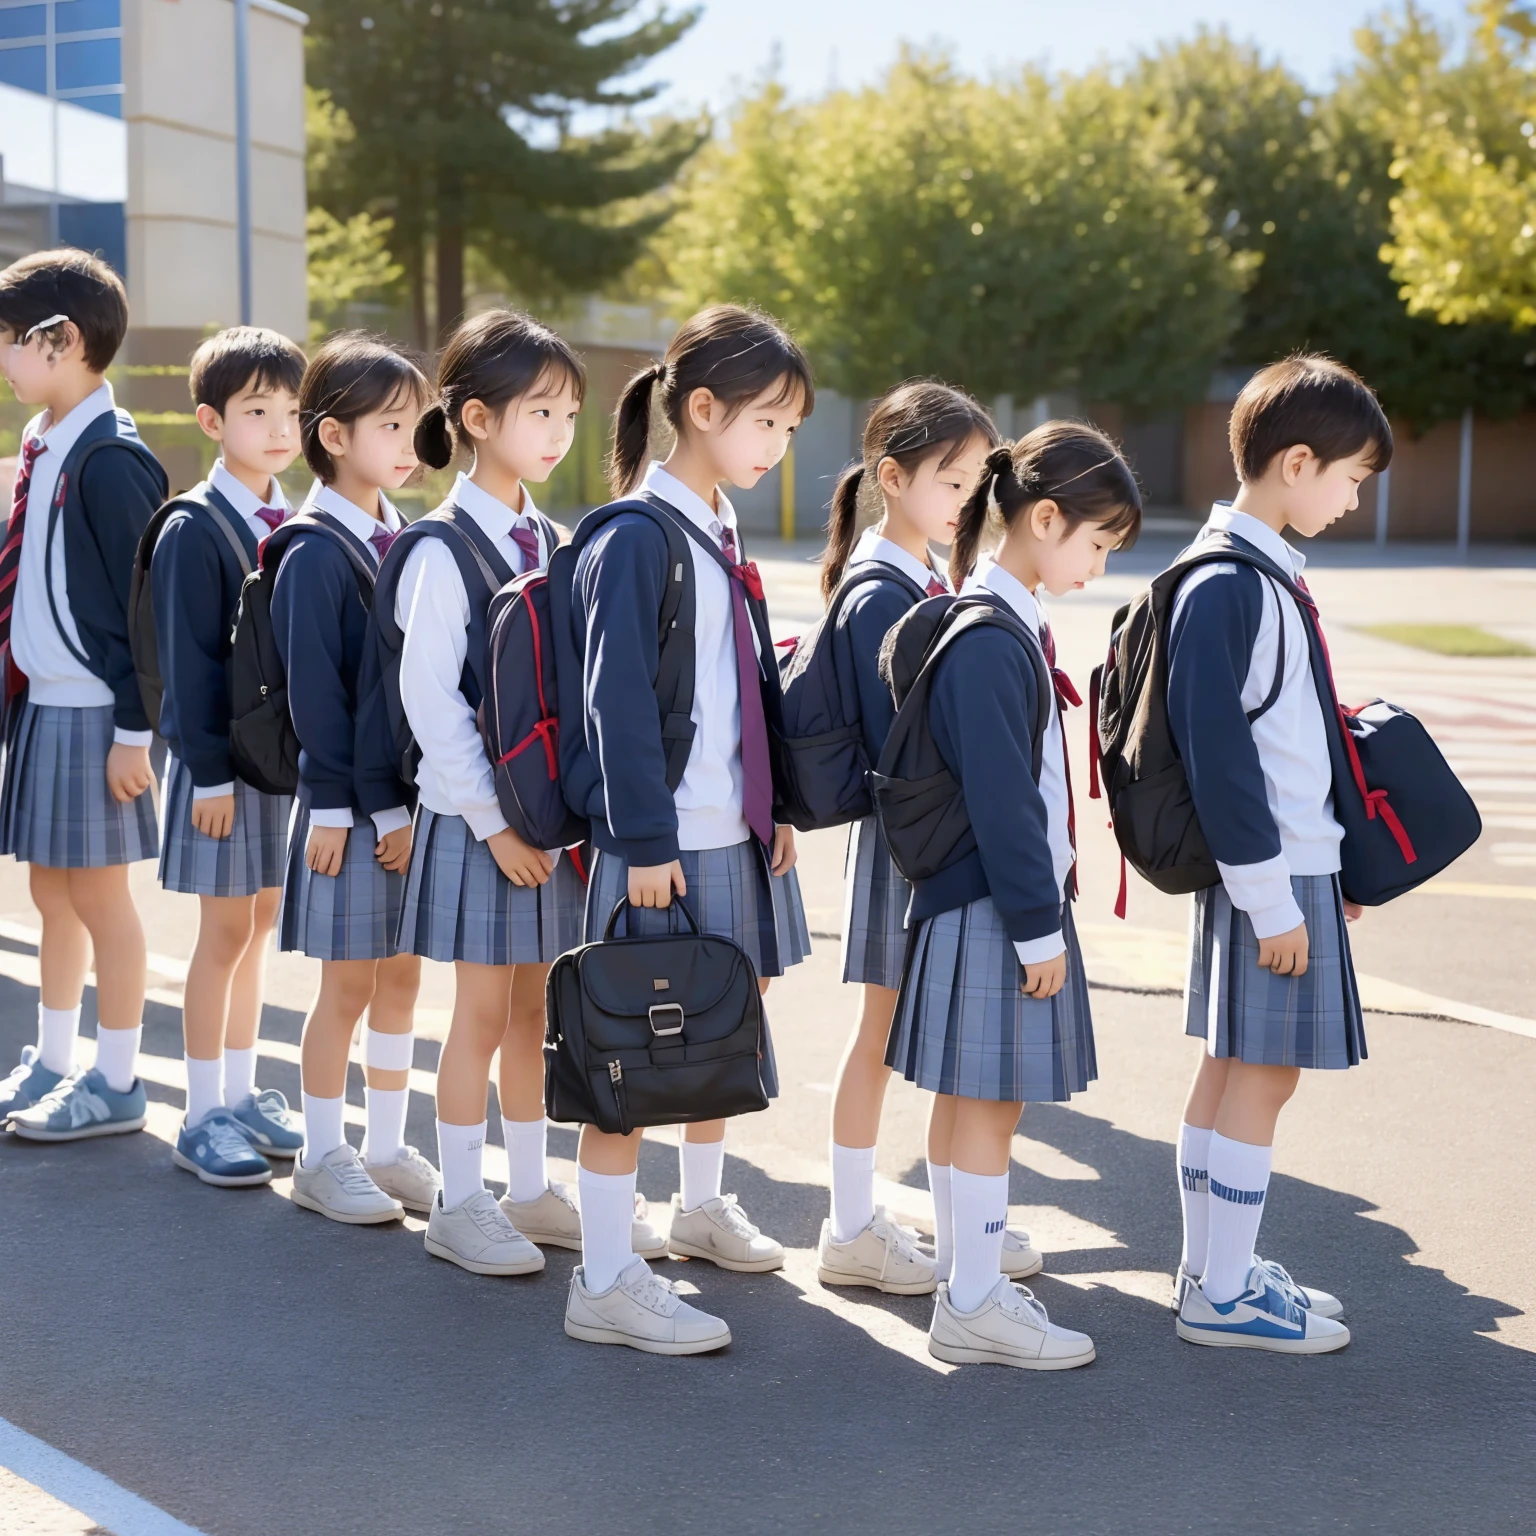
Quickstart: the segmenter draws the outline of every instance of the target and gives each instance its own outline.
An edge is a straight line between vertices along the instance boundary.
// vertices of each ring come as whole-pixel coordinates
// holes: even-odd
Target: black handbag
[[[703,933],[683,898],[674,895],[670,908],[681,912],[688,927],[679,932],[673,918],[666,934],[615,936],[619,918],[629,904],[626,898],[616,904],[601,941],[580,946],[555,960],[546,983],[546,1108],[551,1120],[596,1125],[601,1131],[626,1135],[640,1127],[712,1120],[765,1109],[769,1099],[763,1082],[764,1018],[755,967],[743,949],[729,938]]]

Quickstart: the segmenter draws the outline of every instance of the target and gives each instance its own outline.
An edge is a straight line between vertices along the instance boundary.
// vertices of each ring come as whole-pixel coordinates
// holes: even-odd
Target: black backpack
[[[1004,628],[1019,640],[1035,669],[1038,705],[1032,734],[1031,776],[1039,783],[1044,739],[1057,698],[1038,638],[999,602],[982,593],[957,598],[947,593],[920,601],[888,634],[881,650],[880,671],[891,687],[898,708],[878,764],[870,777],[873,799],[892,858],[901,874],[911,883],[926,879],[973,853],[977,844],[960,785],[946,765],[931,731],[929,706],[932,683],[939,662],[958,637],[984,624]]]
[[[232,550],[244,578],[253,570],[242,538],[215,494],[201,487],[174,498],[162,505],[147,525],[137,547],[131,576],[127,612],[129,642],[141,698],[151,726],[158,730],[164,693],[150,568],[155,549],[167,522],[178,510],[199,509],[208,515]]]
[[[834,635],[841,614],[852,594],[869,582],[890,580],[910,589],[912,603],[922,602],[924,594],[914,581],[893,567],[872,561],[849,570],[837,588],[822,619],[781,659],[782,732],[775,736],[776,816],[804,832],[827,828],[868,817],[875,809],[868,784],[870,771],[855,680],[838,667]]]
[[[308,510],[286,521],[264,541],[260,565],[244,581],[232,633],[229,667],[230,727],[230,757],[237,776],[264,794],[291,795],[297,791],[300,746],[288,707],[287,676],[275,638],[271,614],[272,594],[283,555],[296,535],[307,530],[325,535],[344,551],[357,579],[359,597],[365,608],[371,608],[375,570],[357,541],[323,510]]]
[[[1192,570],[1215,563],[1247,564],[1305,603],[1306,599],[1291,577],[1253,547],[1227,534],[1217,534],[1192,547],[1114,615],[1108,658],[1091,676],[1090,797],[1099,798],[1101,777],[1114,831],[1125,861],[1161,892],[1182,895],[1217,884],[1221,878],[1197,818],[1185,769],[1172,737],[1167,712],[1168,661],[1175,601],[1179,585]],[[1264,701],[1246,715],[1251,725],[1271,709],[1280,695],[1285,671],[1284,627],[1281,623],[1276,673]],[[1123,877],[1116,915],[1124,916],[1125,891]]]

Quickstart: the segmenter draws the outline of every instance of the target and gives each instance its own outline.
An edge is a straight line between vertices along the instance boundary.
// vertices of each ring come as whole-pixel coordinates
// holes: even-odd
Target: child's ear
[[[460,413],[460,423],[463,430],[471,437],[477,440],[486,440],[490,434],[490,414],[484,403],[478,399],[471,399],[465,403]]]
[[[1061,520],[1061,513],[1057,503],[1049,499],[1042,499],[1034,504],[1030,512],[1030,529],[1037,538],[1044,540],[1048,538]]]
[[[320,423],[317,434],[321,446],[333,459],[344,455],[346,447],[346,436],[340,422],[331,417],[326,417]]]
[[[1296,444],[1284,451],[1280,462],[1282,482],[1288,487],[1294,486],[1299,482],[1303,470],[1308,463],[1315,460],[1315,456],[1310,448],[1303,444]]]
[[[197,406],[195,414],[199,426],[206,436],[216,442],[222,443],[223,420],[220,412],[210,405],[205,403]]]
[[[708,433],[715,422],[718,402],[712,391],[705,387],[699,387],[690,393],[686,404],[685,417],[697,430]]]
[[[877,483],[883,495],[900,496],[904,489],[901,466],[892,458],[886,457],[880,460],[877,466]]]

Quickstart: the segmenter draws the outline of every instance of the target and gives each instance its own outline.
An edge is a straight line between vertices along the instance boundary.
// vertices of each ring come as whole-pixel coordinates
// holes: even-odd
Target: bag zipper
[[[622,1063],[615,1059],[608,1063],[610,1081],[613,1088],[621,1134],[625,1136],[630,1134],[631,1129],[627,1112],[627,1096],[624,1090]]]

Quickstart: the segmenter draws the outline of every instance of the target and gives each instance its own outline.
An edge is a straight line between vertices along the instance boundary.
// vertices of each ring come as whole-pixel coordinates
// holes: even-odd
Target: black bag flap
[[[583,947],[577,964],[584,995],[599,1012],[615,1017],[648,1019],[652,1005],[679,1004],[688,1018],[704,1014],[720,1005],[734,986],[740,986],[745,972],[742,951],[728,939],[684,933],[618,940]]]

